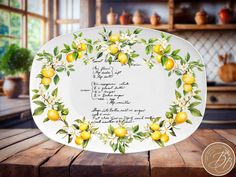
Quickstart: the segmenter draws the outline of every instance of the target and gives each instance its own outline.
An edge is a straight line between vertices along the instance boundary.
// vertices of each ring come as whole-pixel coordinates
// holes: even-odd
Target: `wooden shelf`
[[[236,30],[236,24],[221,24],[223,25],[217,24],[208,24],[204,25],[188,24],[175,24],[174,26],[174,30]]]
[[[115,25],[111,25],[113,26],[134,26],[147,28],[161,30],[168,30],[169,26],[168,24],[162,24],[154,26],[155,25],[147,24],[136,25],[132,24],[124,25],[117,24]],[[98,24],[95,26],[111,26],[107,24],[106,24]]]

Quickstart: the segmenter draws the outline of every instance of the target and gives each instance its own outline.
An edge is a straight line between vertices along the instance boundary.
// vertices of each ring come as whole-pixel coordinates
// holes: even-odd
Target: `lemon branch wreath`
[[[53,121],[59,121],[63,123],[63,127],[57,131],[57,134],[61,134],[68,138],[68,144],[74,139],[75,144],[80,145],[85,148],[91,139],[92,135],[99,135],[104,144],[109,143],[114,152],[118,150],[121,153],[125,153],[126,148],[135,140],[142,141],[149,138],[163,148],[165,143],[169,141],[169,135],[176,136],[175,130],[179,124],[186,123],[193,123],[188,117],[188,112],[196,117],[202,116],[200,111],[196,108],[201,102],[200,90],[198,88],[195,77],[195,69],[201,71],[204,65],[199,61],[190,61],[190,55],[188,52],[184,58],[179,55],[180,49],[172,51],[170,41],[171,37],[161,33],[161,38],[152,38],[148,40],[138,38],[138,34],[142,31],[140,29],[121,31],[117,34],[113,34],[112,31],[108,31],[104,28],[100,35],[103,37],[93,42],[89,39],[83,38],[83,33],[75,34],[71,45],[65,44],[63,49],[59,51],[58,47],[54,47],[53,54],[44,51],[37,54],[37,60],[44,62],[40,73],[35,77],[41,80],[39,88],[31,90],[34,92],[32,97],[33,103],[39,106],[34,110],[33,115],[36,116],[43,114],[47,109],[47,115],[43,122]],[[72,125],[68,125],[67,118],[69,111],[58,96],[58,90],[57,85],[60,80],[60,73],[66,72],[68,78],[74,69],[73,61],[80,59],[86,64],[94,60],[97,60],[104,55],[106,61],[110,63],[115,62],[119,62],[123,65],[133,65],[135,58],[139,56],[132,48],[132,46],[142,42],[145,46],[145,54],[150,57],[143,60],[149,68],[153,68],[156,64],[160,64],[168,73],[169,78],[173,73],[177,76],[175,93],[176,99],[173,101],[165,115],[165,118],[160,117],[150,118],[150,122],[141,131],[139,125],[131,126],[127,126],[124,121],[118,124],[116,128],[109,124],[107,133],[102,133],[98,132],[98,128],[84,118],[82,119],[76,119]],[[89,56],[96,47],[96,58]],[[57,88],[50,88],[51,84]],[[66,57],[61,57],[66,53]],[[181,85],[183,89],[180,90]]]

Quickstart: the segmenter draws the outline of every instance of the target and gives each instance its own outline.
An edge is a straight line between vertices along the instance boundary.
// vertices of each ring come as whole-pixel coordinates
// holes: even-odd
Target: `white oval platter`
[[[34,120],[40,130],[52,140],[70,146],[95,152],[114,153],[128,153],[146,151],[155,149],[176,143],[187,138],[197,129],[201,122],[204,114],[206,102],[206,76],[202,58],[197,50],[187,41],[177,36],[155,30],[126,26],[108,26],[83,29],[73,34],[68,34],[57,37],[46,43],[38,52],[32,66],[30,82],[30,89],[31,107]]]

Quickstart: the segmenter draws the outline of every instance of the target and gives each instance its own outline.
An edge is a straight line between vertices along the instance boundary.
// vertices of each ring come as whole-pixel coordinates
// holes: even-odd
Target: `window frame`
[[[43,12],[42,15],[33,12],[29,12],[28,9],[28,0],[21,0],[22,6],[22,8],[21,9],[13,7],[10,6],[10,0],[8,0],[8,5],[0,4],[0,10],[3,10],[9,13],[15,13],[21,15],[22,15],[22,19],[21,34],[21,38],[19,39],[22,39],[21,46],[27,48],[28,46],[28,18],[30,17],[42,20],[43,27],[42,41],[44,44],[46,41],[46,35],[47,37],[46,30],[46,25],[48,21],[48,19],[46,16],[46,1],[48,0],[43,0],[42,3]],[[15,37],[13,36],[6,36],[2,35],[2,37],[8,38],[10,39]]]

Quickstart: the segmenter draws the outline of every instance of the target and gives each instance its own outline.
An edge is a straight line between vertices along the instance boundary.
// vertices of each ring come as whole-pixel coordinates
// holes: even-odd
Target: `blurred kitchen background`
[[[34,127],[30,111],[28,88],[30,66],[32,58],[37,51],[44,43],[52,38],[62,34],[75,32],[81,28],[105,25],[135,25],[165,31],[182,37],[188,40],[198,49],[202,56],[206,66],[208,85],[207,108],[203,123],[200,127],[219,128],[236,128],[236,17],[236,0],[198,0],[197,2],[193,0],[0,0],[0,97],[0,128],[7,127]]]

